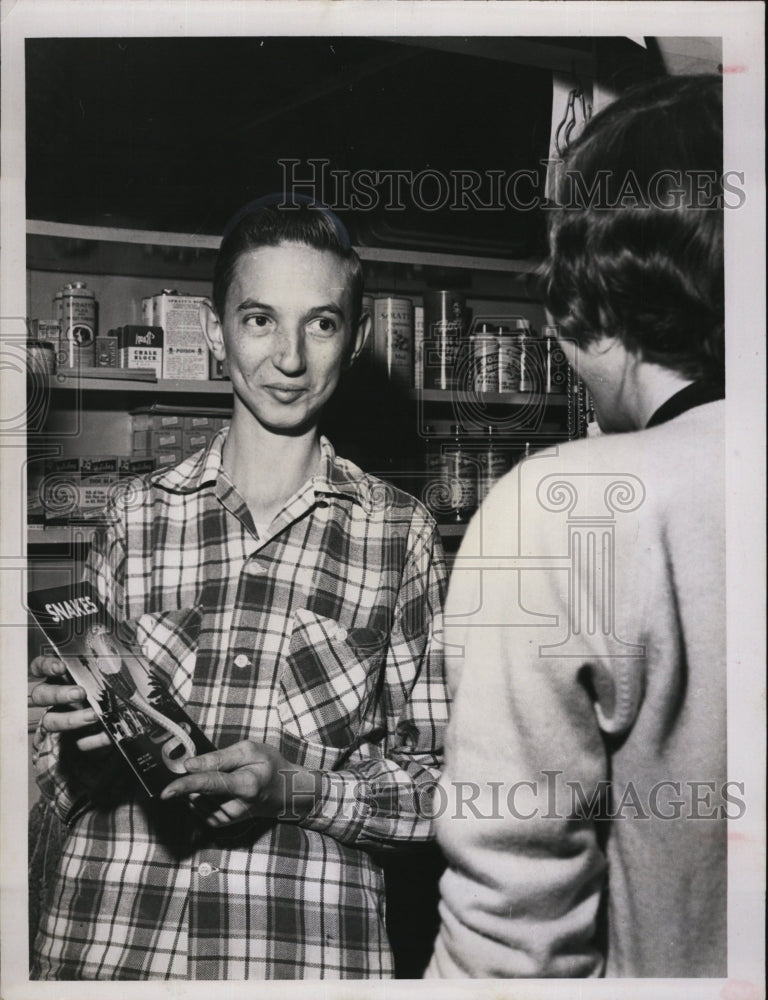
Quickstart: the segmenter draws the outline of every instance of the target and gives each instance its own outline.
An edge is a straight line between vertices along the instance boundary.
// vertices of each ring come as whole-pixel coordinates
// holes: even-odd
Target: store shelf
[[[72,252],[85,252],[84,244],[119,244],[147,249],[155,247],[177,248],[206,256],[218,249],[221,239],[218,235],[158,231],[79,225],[31,219],[27,221],[27,235],[31,237],[29,267],[47,269],[55,266],[56,262],[50,258],[36,238],[43,237],[75,241]],[[535,274],[542,264],[538,259],[526,260],[393,248],[355,246],[356,250],[362,261],[367,262],[476,271],[491,271],[512,274]],[[77,265],[70,255],[60,263],[63,270]],[[185,272],[191,262],[186,256],[183,262]],[[144,266],[153,269],[156,262],[145,261]]]
[[[165,380],[151,381],[135,379],[83,378],[58,373],[49,377],[48,384],[53,389],[68,391],[106,391],[110,393],[121,392],[142,393],[154,395],[163,394],[193,394],[223,396],[231,396],[232,386],[230,381],[194,380]]]
[[[80,544],[90,544],[98,526],[94,525],[77,524],[75,525],[28,525],[27,530],[27,542],[29,548],[55,546],[70,546]]]
[[[567,406],[567,394],[546,394],[534,395],[530,393],[496,393],[461,390],[413,389],[412,393],[413,397],[423,402],[432,403],[455,404],[479,403],[487,405],[504,405],[508,406],[538,404],[543,399],[546,406]]]

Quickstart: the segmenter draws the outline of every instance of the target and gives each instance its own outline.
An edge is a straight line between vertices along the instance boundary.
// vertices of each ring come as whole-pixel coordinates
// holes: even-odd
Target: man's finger
[[[50,733],[60,733],[69,732],[89,726],[98,721],[98,716],[94,710],[89,708],[65,712],[60,712],[49,709],[42,718],[40,724],[43,729]]]
[[[30,703],[37,707],[50,707],[58,705],[67,705],[84,701],[86,696],[83,688],[73,685],[65,685],[51,684],[44,681],[33,688],[30,694]]]
[[[112,742],[107,733],[102,731],[86,736],[81,737],[76,741],[76,745],[79,750],[86,752],[102,749],[112,746]]]
[[[58,658],[50,656],[38,656],[31,661],[29,668],[30,674],[34,677],[51,677],[62,676],[66,674],[66,666],[62,660]]]
[[[228,747],[188,759],[184,764],[189,772],[217,771],[229,771],[264,760],[259,751],[258,745],[250,741],[242,741]]]
[[[252,767],[240,769],[234,772],[218,771],[204,771],[186,775],[169,784],[160,795],[163,800],[196,792],[211,795],[225,796],[243,799],[247,801],[256,798],[262,786],[264,778]]]

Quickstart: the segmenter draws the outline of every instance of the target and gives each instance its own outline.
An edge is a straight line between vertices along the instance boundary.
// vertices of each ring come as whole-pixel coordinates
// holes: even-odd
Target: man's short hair
[[[214,269],[212,297],[214,308],[219,318],[223,320],[226,298],[237,262],[241,255],[265,246],[277,246],[284,243],[297,243],[323,251],[330,251],[348,266],[352,308],[351,320],[354,328],[359,320],[362,309],[363,281],[362,264],[351,244],[345,227],[330,210],[321,205],[301,201],[297,195],[280,194],[260,199],[239,210],[226,226]]]
[[[558,203],[549,220],[550,255],[545,274],[545,301],[563,335],[582,347],[602,336],[618,336],[626,347],[643,358],[691,378],[721,382],[724,377],[724,316],[722,142],[722,80],[715,76],[668,78],[631,90],[594,117],[568,151],[559,175]]]

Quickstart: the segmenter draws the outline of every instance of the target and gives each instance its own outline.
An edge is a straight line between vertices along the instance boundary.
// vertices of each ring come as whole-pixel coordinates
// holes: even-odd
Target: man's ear
[[[200,321],[208,347],[216,360],[223,361],[226,356],[222,327],[218,316],[210,300],[206,299],[201,303],[199,314]]]
[[[358,323],[351,351],[347,363],[348,366],[352,364],[360,354],[371,335],[372,329],[372,318],[368,312],[363,312]]]

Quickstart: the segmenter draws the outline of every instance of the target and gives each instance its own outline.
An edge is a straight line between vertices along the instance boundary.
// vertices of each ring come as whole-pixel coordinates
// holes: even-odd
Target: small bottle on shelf
[[[477,464],[470,455],[462,439],[461,425],[453,424],[450,429],[452,441],[443,448],[446,461],[446,473],[449,477],[450,493],[450,507],[448,519],[450,523],[466,523],[477,508]]]
[[[485,432],[485,441],[483,450],[478,456],[478,490],[477,501],[479,505],[483,501],[494,484],[508,471],[509,465],[508,458],[504,451],[500,448],[497,439],[497,429],[492,425],[487,425]]]

